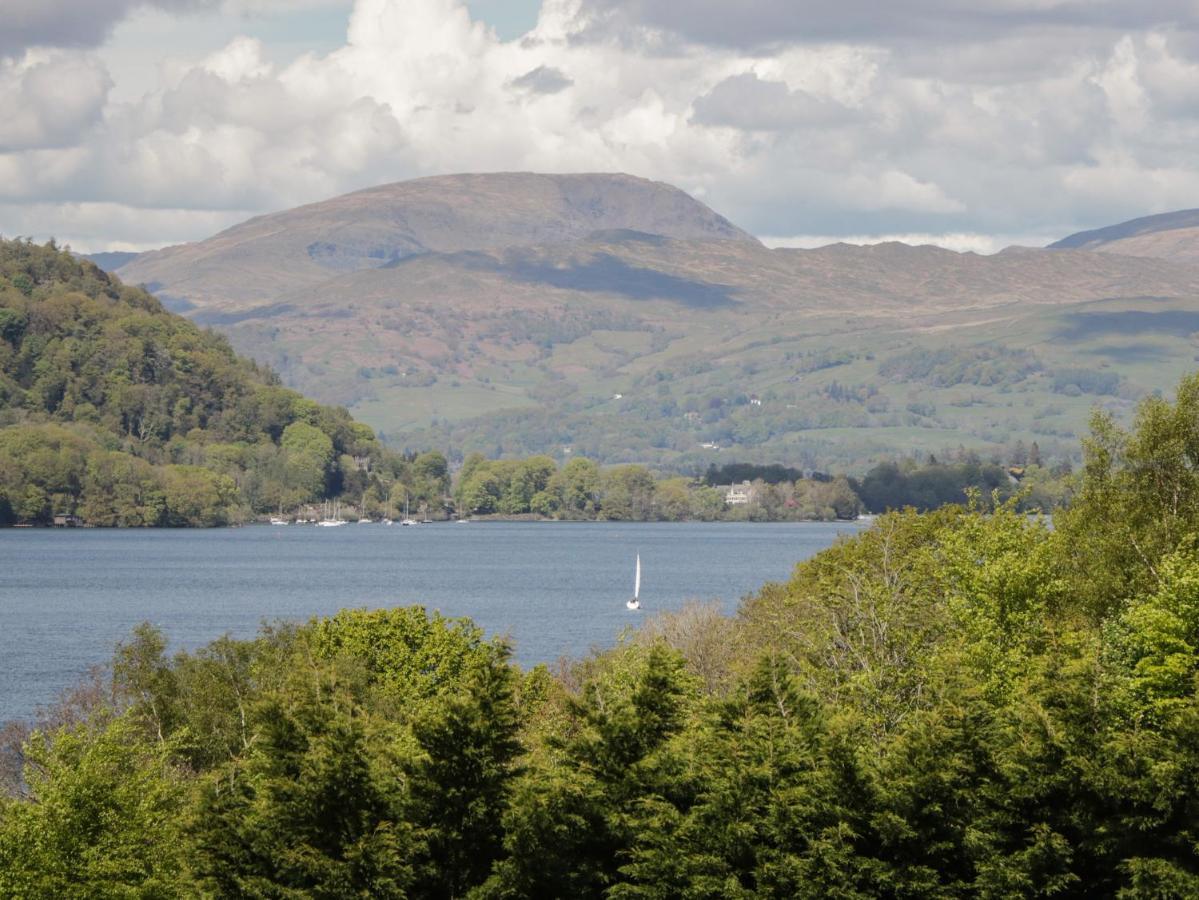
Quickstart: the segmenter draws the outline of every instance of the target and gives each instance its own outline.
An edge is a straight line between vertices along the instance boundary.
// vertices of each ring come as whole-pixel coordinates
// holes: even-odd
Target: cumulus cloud
[[[799,90],[792,90],[785,82],[760,79],[753,71],[727,77],[694,102],[693,122],[703,125],[725,126],[738,129],[775,131],[797,128],[828,127],[849,121],[853,114],[851,110],[836,102]]]
[[[85,0],[7,0],[3,9],[3,27],[0,31],[0,55],[13,55],[33,46],[72,47],[94,47],[102,43],[115,25],[140,6],[151,6],[170,11],[192,9],[207,5],[215,5],[215,0]]]
[[[0,152],[68,145],[77,141],[82,133],[99,120],[112,83],[104,66],[93,57],[75,53],[28,51],[20,60],[0,59]]]
[[[459,0],[356,0],[342,47],[279,64],[261,42],[242,36],[205,56],[173,58],[121,101],[111,99],[109,76],[90,55],[77,51],[32,51],[0,63],[0,205],[0,230],[23,204],[39,210],[34,223],[68,240],[87,233],[88,249],[156,243],[155,234],[200,238],[231,220],[401,178],[455,171],[625,171],[677,184],[758,235],[940,235],[960,246],[988,246],[975,236],[1053,234],[1199,202],[1192,149],[1199,141],[1199,44],[1171,22],[1187,23],[1188,3],[1077,3],[1054,0],[910,0],[884,8],[854,0],[838,6],[759,0],[738,7],[709,0],[544,0],[536,27],[518,40],[501,40]],[[112,234],[103,242],[83,210],[147,210],[155,229],[136,228],[136,215],[108,215]],[[966,37],[934,44],[936,22]],[[803,28],[794,25],[795,9],[811,13]],[[105,10],[130,7],[102,0]],[[275,0],[224,0],[245,5]]]

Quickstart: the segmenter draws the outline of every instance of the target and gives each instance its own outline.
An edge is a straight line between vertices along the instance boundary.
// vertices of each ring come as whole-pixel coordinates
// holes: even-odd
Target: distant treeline
[[[924,511],[962,502],[967,493],[977,492],[986,505],[996,496],[1003,502],[1018,495],[1021,509],[1049,511],[1069,500],[1071,471],[1068,465],[1049,468],[1033,463],[1003,465],[993,462],[982,462],[968,453],[966,459],[944,463],[933,460],[922,463],[911,461],[879,463],[861,479],[850,479],[850,483],[867,511],[877,513],[909,507]]]
[[[591,459],[576,456],[560,467],[550,457],[536,456],[521,460],[488,460],[477,454],[467,458],[458,475],[453,499],[459,515],[512,515],[531,514],[562,519],[595,519],[645,521],[720,520],[826,520],[855,518],[862,509],[846,477],[819,480],[801,479],[772,483],[753,481],[746,502],[728,504],[725,489],[688,477],[660,477],[643,465],[626,465],[602,468]]]
[[[806,476],[798,469],[775,464],[732,463],[708,469],[701,479],[658,475],[643,465],[603,467],[585,457],[575,457],[560,467],[547,455],[515,460],[489,460],[478,454],[468,457],[457,476],[453,499],[458,515],[534,515],[564,519],[604,519],[644,521],[721,520],[779,521],[849,519],[864,512],[877,513],[910,507],[923,511],[964,502],[973,493],[984,506],[1018,496],[1020,509],[1049,511],[1067,500],[1069,484],[1069,467],[1051,470],[1029,461],[1027,451],[1021,455],[1024,465],[982,462],[973,454],[963,451],[960,458],[950,462],[908,460],[876,464],[861,480],[815,472]]]
[[[711,486],[732,484],[747,481],[761,481],[767,484],[775,485],[785,482],[797,482],[805,477],[801,470],[777,464],[762,465],[746,463],[731,463],[720,466],[714,464],[710,465],[703,478],[704,482]],[[807,476],[815,480],[829,480],[829,476],[818,473]]]
[[[145,624],[117,649],[111,665],[33,723],[12,723],[0,736],[0,896],[26,898],[647,898],[939,898],[1118,898],[1132,900],[1199,898],[1199,377],[1184,381],[1177,404],[1147,400],[1132,435],[1099,418],[1072,504],[1049,523],[1006,504],[887,514],[872,527],[796,566],[791,577],[745,598],[731,617],[714,605],[691,605],[650,618],[609,651],[524,672],[510,661],[510,648],[469,623],[410,608],[347,611],[301,624],[265,626],[254,640],[219,639],[194,651],[170,654],[163,634]]]

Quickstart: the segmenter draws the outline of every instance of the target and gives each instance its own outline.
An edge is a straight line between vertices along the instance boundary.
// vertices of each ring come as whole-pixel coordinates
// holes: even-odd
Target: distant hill
[[[1098,229],[1076,233],[1050,245],[1048,249],[1082,249],[1136,256],[1170,259],[1187,262],[1199,262],[1199,208],[1149,216]]]
[[[895,243],[864,247],[839,244],[813,250],[771,249],[675,188],[627,176],[451,175],[390,185],[251,220],[205,241],[141,255],[119,271],[123,278],[148,283],[168,305],[227,334],[237,349],[273,366],[288,384],[326,402],[344,404],[400,447],[507,455],[582,453],[606,462],[640,461],[691,472],[730,459],[852,471],[897,454],[1037,443],[1046,458],[1073,455],[1094,404],[1126,416],[1139,396],[1175,384],[1199,357],[1199,266],[1187,261],[1078,250],[1013,249],[989,256]]]
[[[114,272],[121,267],[129,263],[140,255],[136,252],[120,251],[112,251],[89,254],[80,254],[83,258],[93,263],[102,270],[106,272]]]
[[[321,283],[339,274],[384,266],[419,254],[479,251],[581,240],[597,232],[620,230],[684,239],[718,239],[757,243],[755,239],[680,190],[664,184],[624,175],[599,174],[555,175],[500,173],[431,177],[377,187],[274,214],[257,217],[201,242],[144,253],[118,270],[124,279],[147,284],[179,307],[267,301],[289,291]]]

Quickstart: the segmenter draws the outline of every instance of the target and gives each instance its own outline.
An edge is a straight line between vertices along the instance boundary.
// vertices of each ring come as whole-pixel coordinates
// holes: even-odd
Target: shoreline
[[[448,519],[417,523],[422,526],[432,525],[518,523],[571,525],[588,524],[636,524],[659,525],[695,524],[712,525],[742,524],[746,525],[829,524],[867,523],[875,520],[879,514],[869,514],[850,519],[784,519],[762,520],[736,519],[581,519],[561,519],[524,514],[508,515],[496,514],[461,520]],[[109,526],[87,525],[63,526],[23,524],[0,526],[0,533],[11,531],[61,532],[84,531],[125,532],[202,532],[250,528],[319,527],[313,522],[278,524],[265,521],[250,522],[208,526],[163,526]],[[345,526],[384,526],[380,521],[368,522],[346,521]],[[392,523],[389,528],[415,527]]]

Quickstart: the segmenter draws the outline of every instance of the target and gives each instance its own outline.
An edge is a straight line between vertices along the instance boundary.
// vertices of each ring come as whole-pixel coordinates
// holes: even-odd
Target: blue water
[[[427,525],[414,528],[378,525],[258,527],[211,530],[0,530],[0,721],[30,715],[80,678],[91,666],[108,660],[114,646],[139,622],[150,621],[164,630],[175,648],[195,648],[225,633],[249,638],[264,620],[302,620],[352,606],[379,607],[419,603],[450,616],[469,616],[489,633],[509,636],[518,662],[526,666],[613,645],[622,629],[655,611],[678,608],[690,599],[719,600],[727,612],[766,582],[787,579],[795,563],[830,545],[840,535],[859,530],[855,523],[746,524],[742,523],[690,523],[664,524],[499,522]],[[643,612],[630,614],[623,605],[632,592],[634,557],[641,554]]]

